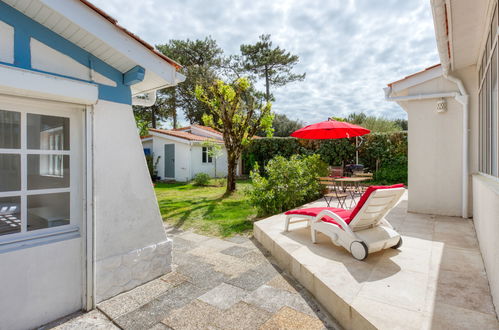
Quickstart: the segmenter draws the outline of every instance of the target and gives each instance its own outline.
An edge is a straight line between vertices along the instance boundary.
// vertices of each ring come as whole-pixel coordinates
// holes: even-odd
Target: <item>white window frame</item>
[[[213,157],[209,155],[209,153],[208,152],[210,147],[208,147],[202,146],[202,163],[205,164],[212,164],[213,162]],[[203,156],[206,155],[206,158]],[[203,160],[206,159],[206,161]]]
[[[85,152],[84,148],[85,124],[85,106],[56,102],[36,100],[0,95],[0,110],[20,112],[21,116],[20,124],[21,142],[20,149],[0,149],[0,153],[21,154],[21,191],[0,192],[0,197],[21,197],[21,232],[2,235],[0,237],[0,249],[10,244],[79,231],[84,223],[84,214],[85,191],[84,186]],[[70,150],[27,150],[27,113],[70,118]],[[27,158],[28,154],[45,154],[70,155],[70,186],[65,188],[27,190]],[[70,224],[40,229],[27,232],[27,196],[52,193],[63,193],[70,192]]]

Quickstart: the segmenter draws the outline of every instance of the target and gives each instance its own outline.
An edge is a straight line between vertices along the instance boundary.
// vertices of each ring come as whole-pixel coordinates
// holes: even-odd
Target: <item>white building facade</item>
[[[192,125],[187,127],[172,130],[150,129],[148,136],[142,137],[142,142],[145,154],[153,155],[155,162],[157,159],[157,175],[159,180],[173,180],[181,182],[186,182],[191,180],[199,173],[205,173],[212,177],[227,177],[227,152],[223,142],[223,138],[221,133],[211,128],[200,125]],[[208,151],[210,143],[216,143],[220,145],[221,149],[218,157],[212,157]],[[235,174],[241,175],[241,164],[239,161]]]
[[[441,65],[437,65],[390,84],[385,90],[387,100],[395,101],[408,113],[409,131],[409,211],[424,213],[472,218],[482,254],[496,310],[499,314],[499,123],[498,100],[498,3],[494,0],[466,1],[431,0],[437,42]]]
[[[158,53],[150,46],[119,26],[115,20],[84,0],[35,0],[31,1],[1,0],[0,5],[0,278],[4,284],[0,288],[0,329],[20,329],[33,328],[79,310],[90,310],[99,302],[171,271],[171,241],[166,237],[135,124],[132,108],[136,95],[147,93],[147,99],[137,99],[137,104],[152,103],[155,98],[155,90],[175,85],[183,80],[183,76],[177,73],[178,64]]]

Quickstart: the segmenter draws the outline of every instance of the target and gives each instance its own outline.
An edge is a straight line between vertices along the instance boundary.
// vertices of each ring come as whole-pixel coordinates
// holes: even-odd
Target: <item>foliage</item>
[[[157,99],[154,105],[150,107],[134,106],[133,107],[134,114],[136,119],[138,128],[143,130],[146,128],[158,128],[160,122],[163,122],[172,117],[173,115],[167,105],[168,100],[165,99],[162,95],[162,90],[157,92]]]
[[[302,121],[294,120],[290,119],[284,114],[275,114],[272,125],[273,132],[273,136],[280,137],[287,137],[291,135],[295,131],[303,127],[304,125]],[[260,136],[265,136],[265,132],[258,132],[257,135]]]
[[[197,173],[194,177],[193,181],[194,185],[199,186],[206,186],[208,185],[210,180],[210,176],[206,173]]]
[[[288,158],[294,155],[304,155],[319,154],[322,160],[329,165],[336,166],[350,164],[355,162],[355,138],[347,139],[317,140],[296,139],[288,136],[288,138],[263,138],[252,141],[244,150],[243,157],[246,169],[252,169],[255,163],[266,165],[274,156],[282,156]],[[394,132],[392,133],[372,133],[363,137],[364,141],[359,150],[359,162],[365,166],[368,170],[375,172],[392,164],[401,157],[407,158],[407,132]],[[262,174],[264,174],[263,168],[260,168]]]
[[[408,171],[407,156],[399,156],[389,161],[381,168],[375,173],[374,181],[375,180],[377,184],[384,184],[403,183],[407,185],[408,177]]]
[[[227,193],[232,193],[235,189],[235,173],[237,162],[241,155],[243,145],[248,143],[258,130],[262,129],[267,132],[271,133],[271,126],[273,117],[271,111],[271,104],[267,102],[265,103],[255,95],[250,83],[246,78],[240,78],[228,85],[219,79],[206,88],[200,85],[196,86],[196,97],[208,106],[209,112],[203,115],[203,120],[206,125],[218,130],[223,133],[224,142],[227,152],[228,163],[227,186]]]
[[[177,228],[184,230],[188,229],[203,234],[227,237],[236,234],[251,234],[253,226],[253,221],[256,215],[256,211],[250,204],[247,196],[241,192],[237,191],[229,196],[224,196],[225,187],[201,187],[186,183],[156,183],[155,190],[159,207],[163,220],[167,223]],[[250,185],[248,181],[237,181],[238,189],[243,190]]]
[[[270,160],[265,167],[266,177],[262,176],[257,165],[250,175],[252,180],[252,188],[247,192],[251,203],[258,211],[258,215],[266,215],[279,213],[293,208],[316,199],[320,196],[320,186],[316,177],[327,175],[327,164],[322,161],[319,155],[303,156],[294,155],[288,159],[281,156],[277,156]]]
[[[223,51],[211,37],[207,37],[203,40],[176,40],[172,39],[168,43],[161,45],[157,45],[158,50],[167,56],[182,64],[183,68],[179,71],[186,76],[185,81],[173,87],[161,90],[161,94],[165,97],[169,113],[176,113],[180,109],[191,124],[197,123],[202,125],[202,115],[208,111],[207,105],[199,100],[195,96],[195,89],[197,85],[206,86],[210,84],[218,77],[217,72],[221,67],[223,59]]]
[[[292,73],[294,66],[298,63],[299,59],[298,55],[294,55],[279,47],[273,47],[269,34],[260,36],[260,40],[255,45],[241,45],[240,49],[242,56],[242,65],[245,70],[254,74],[256,77],[264,79],[266,88],[265,98],[267,102],[272,100],[270,90],[270,86],[283,86],[291,82],[305,79],[305,73],[301,74],[296,74]]]
[[[211,180],[210,184],[216,187],[225,187],[227,183],[227,180],[224,178],[216,178]]]
[[[138,131],[140,136],[144,136],[148,135],[148,129],[149,125],[148,121],[144,119],[139,115],[136,113],[134,113],[136,123]]]
[[[401,121],[394,120],[390,120],[385,118],[373,116],[369,116],[364,113],[353,113],[349,115],[343,120],[353,124],[361,126],[370,130],[373,132],[383,133],[394,132],[403,130],[402,123]]]
[[[153,153],[149,155],[145,155],[146,161],[150,176],[153,181],[155,181],[158,172],[157,169],[158,164],[161,157],[161,156],[156,157],[156,160],[154,160],[154,153]]]

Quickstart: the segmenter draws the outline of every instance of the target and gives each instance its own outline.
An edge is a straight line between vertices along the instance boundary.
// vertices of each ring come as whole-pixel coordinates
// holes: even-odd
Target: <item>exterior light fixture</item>
[[[447,104],[445,99],[444,98],[440,98],[437,102],[436,105],[436,109],[437,113],[445,113],[447,110]]]

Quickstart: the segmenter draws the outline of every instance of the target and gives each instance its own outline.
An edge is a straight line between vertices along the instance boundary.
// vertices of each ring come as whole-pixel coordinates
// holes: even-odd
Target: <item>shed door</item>
[[[164,145],[165,177],[168,178],[174,178],[175,176],[175,145],[173,144],[166,144]]]
[[[82,140],[84,107],[24,99],[0,97],[0,277],[5,284],[0,289],[0,320],[6,328],[31,328],[76,311],[82,308],[84,283],[83,266],[83,197],[84,157]]]

